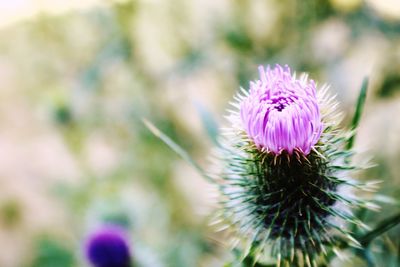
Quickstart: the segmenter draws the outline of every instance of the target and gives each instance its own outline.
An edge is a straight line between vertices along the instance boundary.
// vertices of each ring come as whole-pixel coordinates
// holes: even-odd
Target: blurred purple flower
[[[123,228],[116,226],[105,226],[95,231],[88,237],[86,245],[86,255],[91,264],[95,267],[131,267],[131,254],[126,234]]]
[[[244,129],[258,148],[264,151],[280,154],[285,151],[291,155],[295,149],[306,155],[310,153],[311,149],[318,141],[323,129],[316,93],[316,86],[314,80],[308,80],[306,74],[296,80],[296,76],[291,74],[291,69],[287,66],[283,67],[277,65],[272,69],[268,66],[266,71],[263,66],[259,66],[260,79],[254,82],[250,82],[250,89],[248,94],[243,100],[240,105],[240,114]]]

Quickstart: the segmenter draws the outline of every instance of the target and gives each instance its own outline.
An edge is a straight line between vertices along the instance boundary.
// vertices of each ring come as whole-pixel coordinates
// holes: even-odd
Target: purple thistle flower
[[[269,255],[276,259],[277,266],[317,266],[329,249],[336,250],[337,237],[344,238],[355,246],[359,245],[352,235],[351,228],[362,228],[366,225],[353,214],[353,209],[364,207],[373,208],[374,204],[357,196],[352,192],[360,189],[371,190],[370,186],[352,179],[352,171],[363,167],[352,164],[350,159],[354,152],[347,146],[349,133],[340,127],[341,115],[337,108],[335,97],[330,95],[329,86],[325,85],[317,89],[314,81],[308,79],[305,74],[297,78],[290,70],[288,66],[283,67],[276,65],[274,69],[259,67],[260,79],[250,83],[250,89],[237,94],[227,117],[231,125],[224,129],[219,140],[220,145],[217,150],[217,154],[215,181],[220,194],[221,211],[216,221],[224,229],[233,230],[232,245],[242,250],[244,258],[251,252],[255,262]]]
[[[90,262],[94,267],[131,267],[131,255],[127,237],[123,229],[117,226],[106,226],[95,231],[88,237],[86,245],[86,256]]]
[[[250,82],[250,88],[249,93],[240,106],[240,115],[245,131],[259,149],[277,154],[281,154],[284,150],[290,154],[296,149],[306,155],[310,153],[311,149],[318,141],[323,130],[323,124],[321,118],[316,92],[316,86],[314,80],[307,80],[307,76],[303,76],[299,79],[292,75],[290,69],[287,65],[283,68],[278,64],[273,70],[268,66],[266,71],[263,66],[259,66],[260,79],[254,82]]]

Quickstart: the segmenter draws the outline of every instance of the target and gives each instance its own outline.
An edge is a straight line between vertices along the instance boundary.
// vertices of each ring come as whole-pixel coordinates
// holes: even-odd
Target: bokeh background
[[[223,125],[228,103],[240,86],[247,88],[249,80],[256,78],[258,64],[288,64],[299,72],[306,71],[321,84],[327,82],[337,94],[346,118],[343,126],[348,125],[362,80],[366,76],[370,76],[370,88],[356,146],[367,157],[372,157],[377,166],[358,175],[360,179],[382,179],[379,195],[382,209],[379,213],[369,212],[363,215],[366,222],[372,226],[399,210],[400,184],[400,2],[396,0],[134,0],[118,1],[94,0],[0,0],[0,267],[59,267],[88,266],[83,257],[82,241],[92,228],[105,222],[116,222],[124,225],[130,230],[135,260],[139,266],[166,266],[179,267],[202,266],[221,266],[233,259],[223,234],[217,234],[209,224],[215,205],[215,194],[202,177],[151,133],[141,121],[145,117],[186,149],[202,166],[206,167],[217,129],[216,124]],[[400,266],[400,228],[396,227],[375,241],[370,248],[371,256],[378,266]],[[334,261],[333,266],[367,266],[365,262],[349,254],[347,259]]]

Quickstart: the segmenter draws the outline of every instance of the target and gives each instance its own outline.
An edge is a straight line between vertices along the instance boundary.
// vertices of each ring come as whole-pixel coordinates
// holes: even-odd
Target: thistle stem
[[[378,224],[374,229],[367,233],[357,238],[356,238],[361,244],[364,248],[368,247],[368,246],[373,240],[391,229],[399,224],[400,224],[400,212],[397,213],[397,214],[385,219]],[[337,247],[341,249],[346,249],[350,246],[349,242],[346,241],[342,239],[341,238],[338,242]],[[330,251],[326,257],[326,258],[329,263],[331,259],[334,255],[333,251]],[[326,267],[329,265],[323,264],[319,266],[322,267]]]
[[[400,224],[400,212],[395,215],[383,220],[383,221],[378,224],[376,228],[367,233],[358,239],[363,246],[365,247],[369,245],[372,240],[399,224]]]
[[[375,228],[369,232],[363,235],[356,238],[361,244],[363,247],[367,247],[373,240],[391,229],[399,224],[400,224],[400,212],[397,214],[385,219],[378,224]],[[349,247],[349,243],[342,240],[340,240],[338,247],[341,249],[345,249]]]

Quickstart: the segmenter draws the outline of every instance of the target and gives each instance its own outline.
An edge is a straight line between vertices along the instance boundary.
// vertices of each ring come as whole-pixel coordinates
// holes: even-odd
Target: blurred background
[[[317,82],[331,84],[346,116],[344,125],[348,125],[363,77],[370,76],[370,88],[356,147],[368,157],[372,157],[378,166],[359,175],[359,179],[381,179],[380,197],[382,212],[364,214],[364,220],[371,226],[399,210],[399,205],[384,196],[400,199],[400,2],[396,0],[162,0],[68,0],[0,0],[0,267],[59,267],[88,266],[83,257],[83,241],[88,232],[97,225],[109,222],[121,224],[129,228],[136,266],[221,266],[232,258],[224,237],[209,225],[215,206],[215,194],[207,183],[188,165],[146,129],[141,119],[145,117],[185,148],[204,167],[208,166],[208,156],[214,144],[217,124],[224,124],[225,109],[239,87],[248,88],[248,81],[257,77],[258,64],[288,64],[298,72],[307,71]],[[378,266],[400,266],[400,228],[396,227],[375,241],[370,248],[371,256]],[[361,259],[349,256],[346,260],[335,260],[334,266],[367,266]]]

